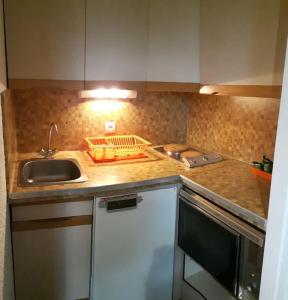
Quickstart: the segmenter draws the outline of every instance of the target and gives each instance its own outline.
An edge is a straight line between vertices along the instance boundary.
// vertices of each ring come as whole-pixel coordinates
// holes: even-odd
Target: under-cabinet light
[[[209,94],[213,95],[212,94],[216,95],[220,93],[216,90],[215,92],[215,86],[204,85],[200,88],[199,93],[202,94]]]
[[[137,91],[114,88],[106,89],[108,88],[98,88],[100,89],[88,90],[84,90],[80,92],[80,98],[87,98],[91,99],[95,98],[102,99],[123,99],[136,98],[137,96]]]

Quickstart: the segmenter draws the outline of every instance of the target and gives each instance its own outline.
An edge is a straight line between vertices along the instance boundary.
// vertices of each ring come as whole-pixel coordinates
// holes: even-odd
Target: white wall
[[[0,94],[6,87],[6,70],[5,57],[4,38],[4,31],[3,12],[3,0],[0,0]]]
[[[14,300],[14,280],[12,254],[12,243],[11,239],[10,220],[10,216],[8,208],[7,207],[6,214],[6,219],[5,234],[4,263],[4,277],[2,295],[3,293],[3,300]],[[1,298],[1,293],[0,296]]]
[[[280,7],[279,22],[277,38],[276,53],[275,61],[274,76],[274,82],[275,84],[280,83],[282,83],[283,77],[283,66],[285,59],[286,48],[286,44],[288,29],[288,1],[286,0],[281,0],[280,3]]]
[[[14,296],[12,260],[12,253],[10,235],[10,230],[9,217],[7,214],[7,204],[6,181],[5,162],[4,147],[3,134],[2,117],[2,113],[1,94],[0,96],[0,300],[13,300]]]
[[[3,135],[2,114],[2,97],[1,93],[6,89],[6,70],[5,51],[3,12],[3,2],[4,1],[0,0],[0,300],[13,300],[14,298],[13,268],[12,261],[12,251],[10,229],[10,222],[7,205],[6,180],[5,164],[4,145]]]
[[[223,0],[201,0],[201,7],[200,40],[201,50],[200,65],[201,69],[200,74],[200,79],[201,83],[221,84],[249,84],[262,85],[281,84],[281,75],[277,77],[277,83],[274,76],[275,62],[275,58],[285,45],[278,34],[280,4],[280,0],[243,0],[239,1]],[[276,47],[277,41],[279,47]]]
[[[286,59],[286,65],[284,74],[283,87],[280,110],[276,144],[273,176],[272,183],[269,210],[266,240],[261,287],[260,300],[288,300],[288,48],[287,46]]]

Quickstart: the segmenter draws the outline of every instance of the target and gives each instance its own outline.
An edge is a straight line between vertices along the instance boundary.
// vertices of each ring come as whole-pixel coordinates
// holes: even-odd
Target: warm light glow
[[[205,85],[201,87],[199,93],[202,94],[213,94],[213,91],[209,85]]]
[[[106,89],[108,88],[98,88],[100,89],[90,90],[85,90],[80,92],[80,97],[83,98],[87,98],[94,99],[92,98],[109,99],[121,99],[136,98],[137,96],[137,91],[129,90],[114,88]]]
[[[112,113],[118,111],[123,108],[124,104],[124,103],[119,101],[113,100],[96,100],[94,101],[89,103],[90,105],[91,110],[98,113],[102,113],[107,114]]]

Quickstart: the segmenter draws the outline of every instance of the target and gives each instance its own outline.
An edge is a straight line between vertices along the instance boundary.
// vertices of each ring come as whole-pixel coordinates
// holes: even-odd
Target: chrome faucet
[[[54,130],[58,135],[58,128],[57,124],[53,122],[54,123],[51,123],[49,128],[48,143],[48,147],[46,148],[42,147],[42,148],[39,153],[46,158],[52,158],[55,154],[57,150],[56,148],[52,149],[51,146],[52,134]]]

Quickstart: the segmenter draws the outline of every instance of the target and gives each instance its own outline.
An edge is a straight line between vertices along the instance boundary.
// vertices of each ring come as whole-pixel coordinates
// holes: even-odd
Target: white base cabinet
[[[96,198],[94,200],[12,207],[12,232],[14,257],[16,300],[23,300],[123,300],[173,300],[174,255],[177,199],[177,186],[170,186],[162,189],[142,192],[128,195],[129,200],[125,202],[127,195],[107,198]]]
[[[138,202],[137,207],[112,211],[107,211],[107,199],[96,198],[94,204],[93,246],[92,255],[92,266],[91,299],[96,300],[100,299],[111,300],[172,300],[173,276],[174,246],[175,240],[176,206],[177,187],[173,187],[154,191],[142,192],[137,195],[142,199]]]
[[[90,211],[91,222],[92,220],[92,201],[86,202],[78,202],[43,205],[16,207],[12,210],[13,218],[12,222],[16,296],[16,300],[64,300],[89,299],[90,274],[91,264],[91,236],[92,224],[85,224]]]

